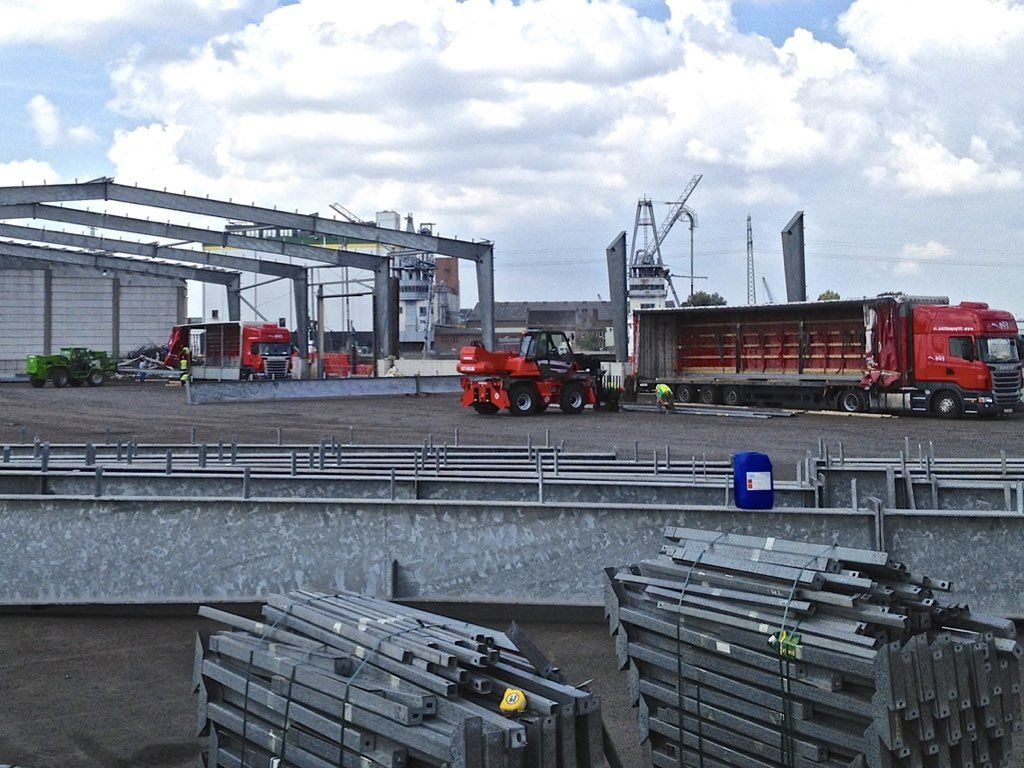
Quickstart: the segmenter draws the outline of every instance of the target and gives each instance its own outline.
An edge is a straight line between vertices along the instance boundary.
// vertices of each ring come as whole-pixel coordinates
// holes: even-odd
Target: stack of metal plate
[[[1003,768],[1011,764],[1011,732],[1021,730],[1020,647],[1011,621],[977,614],[952,599],[948,582],[915,575],[883,552],[683,528],[667,528],[661,554],[631,567],[606,570],[605,605],[621,668],[627,669],[630,696],[637,707],[646,766],[717,768],[840,768]]]
[[[234,628],[197,641],[195,682],[199,697],[199,729],[210,734],[205,766],[233,768],[307,768],[439,766],[474,768],[513,767],[587,768],[603,766],[601,712],[598,699],[589,692],[556,681],[557,668],[538,669],[500,632],[403,606],[350,593],[330,595],[298,590],[285,596],[271,596],[263,610],[264,622],[256,622],[204,606],[199,613]]]

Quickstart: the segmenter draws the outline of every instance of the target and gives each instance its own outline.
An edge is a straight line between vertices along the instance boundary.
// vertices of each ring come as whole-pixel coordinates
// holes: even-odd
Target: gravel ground
[[[454,397],[355,398],[346,400],[186,406],[182,390],[157,384],[125,384],[94,389],[34,390],[25,385],[0,385],[0,442],[18,442],[23,425],[29,435],[53,442],[102,442],[106,436],[150,442],[187,442],[195,425],[200,442],[237,437],[241,441],[271,441],[282,426],[285,442],[309,442],[331,434],[361,442],[418,444],[431,436],[435,442],[454,442],[456,428],[463,443],[520,444],[550,438],[578,451],[617,448],[622,456],[632,455],[635,440],[645,452],[670,446],[675,456],[703,455],[721,460],[737,450],[762,450],[772,455],[779,477],[793,477],[795,463],[823,437],[834,447],[841,441],[847,455],[896,455],[906,436],[915,445],[932,441],[939,456],[993,456],[1001,449],[1022,453],[1021,417],[947,422],[921,417],[877,418],[813,414],[767,420],[638,413],[563,415],[557,410],[522,421],[505,415],[484,418],[459,407]],[[194,632],[212,625],[174,609],[150,608],[117,614],[110,611],[59,613],[49,608],[0,616],[0,761],[40,768],[74,766],[181,768],[194,765],[201,741],[194,738],[195,702],[190,688]],[[608,725],[629,767],[639,765],[633,712],[625,705],[625,677],[615,670],[613,645],[595,613],[567,625],[564,616],[536,617],[525,625],[537,643],[578,683],[593,678],[592,688],[602,697]],[[478,617],[468,605],[463,615],[503,629],[515,615]]]

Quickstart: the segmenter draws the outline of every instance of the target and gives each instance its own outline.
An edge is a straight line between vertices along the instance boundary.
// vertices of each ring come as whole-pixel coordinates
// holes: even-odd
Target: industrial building
[[[613,304],[609,301],[545,301],[529,302],[495,302],[496,349],[518,349],[520,335],[528,328],[550,328],[564,330],[578,350],[603,350],[613,345]],[[435,351],[439,357],[457,357],[461,347],[481,341],[481,312],[478,304],[469,313],[464,326],[437,326],[435,340]]]
[[[38,327],[13,325],[10,331],[27,345],[4,353],[18,360],[26,348],[38,353],[61,343],[65,284],[75,284],[76,312],[64,313],[82,329],[72,343],[93,346],[117,355],[140,344],[161,344],[168,330],[188,314],[180,292],[184,280],[215,286],[203,288],[200,314],[205,320],[241,320],[246,306],[253,318],[293,328],[299,351],[298,375],[309,376],[305,340],[311,339],[311,303],[315,297],[322,316],[327,317],[327,299],[339,300],[334,322],[349,333],[356,327],[354,298],[373,297],[362,330],[372,329],[376,358],[383,359],[400,353],[399,308],[404,312],[406,340],[422,349],[429,342],[432,317],[457,315],[458,267],[445,266],[445,290],[432,289],[438,258],[467,259],[476,264],[478,294],[483,298],[483,339],[493,344],[493,245],[488,241],[464,241],[432,235],[431,227],[412,232],[411,216],[404,231],[398,228],[400,217],[392,211],[382,215],[380,224],[360,221],[336,204],[331,207],[343,217],[325,217],[117,184],[107,177],[83,183],[0,188],[0,265],[29,282],[20,287],[14,278],[5,282],[13,300],[4,307],[38,308]],[[122,297],[121,273],[159,278],[155,285],[172,281],[174,301],[138,298],[137,306],[161,308],[140,326],[120,314],[133,312],[134,290],[142,282],[126,280]],[[182,214],[219,218],[226,222],[223,230],[202,228],[179,222]],[[82,268],[97,282],[55,279],[53,269]],[[133,215],[91,210],[74,204],[98,202],[132,207]],[[7,323],[26,323],[19,310],[2,313]],[[408,285],[406,307],[400,302],[402,276]],[[402,255],[398,278],[392,270],[395,254]],[[140,333],[136,338],[123,329],[131,324]],[[154,339],[149,323],[162,329]],[[151,239],[142,242],[126,237],[140,235]],[[70,225],[70,232],[52,225]]]
[[[63,265],[28,264],[0,258],[0,334],[5,340],[0,350],[0,376],[6,377],[23,372],[27,354],[51,354],[64,346],[85,346],[117,356],[165,344],[171,326],[186,320],[186,285],[183,279],[108,270],[99,271]]]

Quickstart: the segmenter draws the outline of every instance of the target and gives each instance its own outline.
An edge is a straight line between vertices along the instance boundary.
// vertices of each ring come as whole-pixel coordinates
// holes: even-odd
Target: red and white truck
[[[678,400],[685,402],[776,405],[858,412],[870,410],[922,412],[953,419],[966,412],[985,415],[1007,413],[1021,408],[1021,352],[1014,315],[973,301],[950,306],[946,298],[881,295],[876,298],[754,306],[681,308],[638,311],[634,316],[636,352],[634,373],[637,392],[650,392],[659,382],[671,385]]]
[[[292,367],[292,335],[289,330],[270,323],[232,322],[218,322],[175,326],[171,331],[164,363],[178,370],[184,348],[188,346],[191,357],[191,375],[192,379],[215,380],[290,379]]]

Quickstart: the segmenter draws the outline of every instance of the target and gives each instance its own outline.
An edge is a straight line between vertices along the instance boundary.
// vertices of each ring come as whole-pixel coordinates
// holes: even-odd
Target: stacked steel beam
[[[350,593],[330,595],[300,591],[269,597],[262,623],[203,607],[200,614],[234,628],[197,641],[195,684],[199,693],[199,728],[210,733],[205,765],[232,768],[308,768],[436,766],[455,768],[596,768],[604,765],[600,704],[593,694],[553,680],[555,669],[538,670],[503,633],[411,608]],[[526,694],[523,712],[502,713],[500,705],[509,688]]]
[[[1011,733],[1021,729],[1020,647],[1011,621],[977,614],[952,599],[950,583],[917,575],[882,552],[681,528],[667,528],[661,554],[631,567],[606,570],[605,605],[621,668],[628,669],[629,695],[639,710],[640,737],[644,744],[645,766],[719,768],[805,768],[850,766],[874,768],[1003,768],[1011,764]]]

